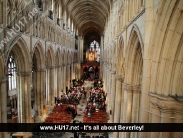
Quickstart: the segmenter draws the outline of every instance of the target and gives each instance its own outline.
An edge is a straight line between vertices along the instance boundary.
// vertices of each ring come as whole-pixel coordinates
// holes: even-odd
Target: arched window
[[[90,43],[90,48],[89,48],[91,52],[92,52],[96,51],[97,57],[96,61],[99,62],[100,58],[100,50],[99,43],[98,42],[94,40],[94,41]]]
[[[8,90],[11,90],[16,89],[16,64],[14,59],[13,54],[9,54],[11,55],[9,56],[7,65],[8,67]]]

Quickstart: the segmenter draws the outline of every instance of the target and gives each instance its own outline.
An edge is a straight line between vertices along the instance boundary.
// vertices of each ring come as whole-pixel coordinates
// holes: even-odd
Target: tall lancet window
[[[8,59],[8,64],[7,62],[8,66],[7,64],[8,68],[8,75],[7,73],[8,79],[8,89],[11,90],[16,89],[16,64],[14,59],[13,54],[10,54],[9,58]]]
[[[90,52],[94,52],[95,56],[95,59],[98,63],[100,59],[100,50],[99,43],[98,42],[94,40],[94,41],[90,43],[90,49],[89,47]]]

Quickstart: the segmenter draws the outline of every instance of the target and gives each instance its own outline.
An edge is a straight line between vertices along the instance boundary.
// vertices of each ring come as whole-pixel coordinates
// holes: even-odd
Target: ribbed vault
[[[79,35],[85,36],[86,34],[87,36],[87,41],[92,41],[94,38],[99,41],[100,40],[100,36],[103,32],[105,25],[106,22],[108,18],[110,7],[109,0],[65,0],[65,7],[68,9],[66,9],[70,15],[70,16],[73,20],[79,31]],[[97,37],[99,38],[96,38]]]

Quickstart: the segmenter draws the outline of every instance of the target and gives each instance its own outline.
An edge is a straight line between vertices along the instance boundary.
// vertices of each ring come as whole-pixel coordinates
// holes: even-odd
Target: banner
[[[102,124],[92,123],[88,124],[84,123],[74,123],[76,124],[70,123],[66,124],[54,123],[0,123],[0,132],[183,132],[183,123],[100,123]]]

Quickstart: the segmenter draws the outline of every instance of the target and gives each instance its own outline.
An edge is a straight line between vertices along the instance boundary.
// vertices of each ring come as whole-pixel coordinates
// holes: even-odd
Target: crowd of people
[[[85,114],[88,114],[88,118],[89,116],[90,118],[92,111],[99,110],[104,110],[106,109],[106,105],[105,103],[106,99],[106,95],[102,88],[97,87],[95,88],[91,88],[90,93],[89,91],[89,95],[87,99],[87,103],[86,107],[84,111]]]
[[[83,94],[86,98],[86,92],[83,87],[79,87],[79,86],[77,87],[71,87],[65,94],[62,90],[61,93],[61,97],[59,98],[60,97],[55,97],[55,104],[63,103],[66,104],[79,104],[81,97]]]
[[[81,97],[84,96],[86,98],[87,93],[86,92],[84,87],[80,86],[71,85],[71,88],[66,91],[66,93],[65,94],[62,90],[61,92],[61,96],[59,97],[55,97],[55,103],[57,107],[61,106],[61,104],[68,104],[68,106],[66,110],[67,112],[71,112],[73,115],[73,119],[74,117],[75,119],[74,115],[75,116],[77,115],[75,105],[79,104],[80,102]],[[94,110],[105,110],[106,106],[105,102],[106,100],[106,95],[102,88],[103,87],[93,87],[95,88],[91,88],[88,94],[89,95],[87,99],[87,103],[86,107],[84,111],[85,114],[88,114],[89,118],[91,116],[91,112]],[[98,81],[102,82],[101,80],[97,80],[97,82],[99,85]],[[72,105],[74,106],[71,106]]]

